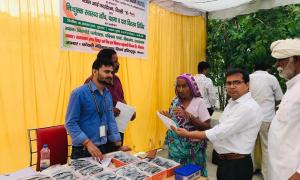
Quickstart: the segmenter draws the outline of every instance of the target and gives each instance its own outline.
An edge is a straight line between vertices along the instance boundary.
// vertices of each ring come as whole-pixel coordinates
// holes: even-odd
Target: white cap
[[[277,59],[281,59],[290,57],[295,56],[300,56],[300,39],[286,39],[284,40],[278,40],[272,43],[270,47],[270,48],[272,52],[272,56]]]

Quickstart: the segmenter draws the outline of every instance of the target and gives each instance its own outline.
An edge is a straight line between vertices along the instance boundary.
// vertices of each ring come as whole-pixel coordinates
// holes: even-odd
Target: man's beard
[[[291,63],[294,62],[290,60],[287,65],[283,68],[282,67],[278,67],[277,69],[279,73],[279,76],[287,80],[288,80],[292,79],[295,75],[295,68],[293,64]]]
[[[101,84],[102,84],[106,86],[112,85],[112,78],[99,78],[98,76],[97,81]]]

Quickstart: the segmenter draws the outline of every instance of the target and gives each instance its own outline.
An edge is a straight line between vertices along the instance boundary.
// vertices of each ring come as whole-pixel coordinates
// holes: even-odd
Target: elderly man
[[[195,139],[209,139],[213,144],[214,148],[219,155],[220,160],[218,165],[217,174],[218,180],[251,180],[253,175],[253,166],[250,154],[252,152],[259,129],[260,128],[263,116],[261,109],[252,97],[249,91],[249,74],[243,70],[239,69],[236,69],[226,72],[226,85],[227,93],[231,98],[222,115],[220,118],[220,123],[212,129],[204,131],[188,131],[182,128],[171,127],[179,136]]]
[[[279,72],[279,75],[288,81],[286,82],[287,90],[283,97],[276,115],[271,124],[269,132],[269,157],[268,180],[300,180],[300,39],[287,39],[273,42],[271,45],[272,56],[277,59],[276,66]]]
[[[200,91],[202,97],[204,101],[210,116],[212,116],[216,102],[217,98],[217,96],[212,80],[208,77],[210,66],[208,62],[207,62],[202,61],[198,63],[198,74],[195,75],[194,78]],[[215,150],[213,150],[212,157],[212,163],[217,164],[218,164],[218,156]]]

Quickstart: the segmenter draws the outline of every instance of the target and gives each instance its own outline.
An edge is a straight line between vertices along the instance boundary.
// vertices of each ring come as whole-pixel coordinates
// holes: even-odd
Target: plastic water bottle
[[[48,148],[48,144],[44,144],[43,147],[40,152],[41,157],[40,160],[40,171],[41,171],[49,167],[50,165],[50,149]]]

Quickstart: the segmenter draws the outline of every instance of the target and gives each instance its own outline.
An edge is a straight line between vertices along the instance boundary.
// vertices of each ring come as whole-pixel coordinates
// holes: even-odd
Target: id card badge
[[[100,137],[105,137],[106,135],[106,129],[104,125],[103,125],[99,127],[99,131]]]

